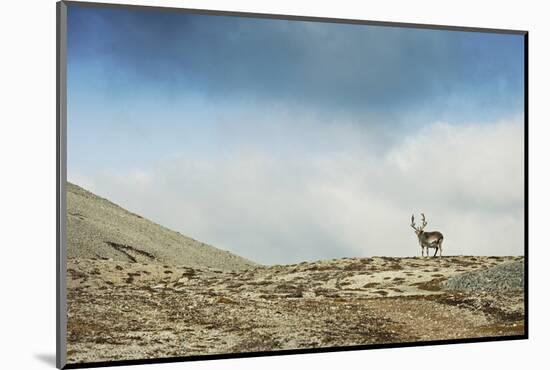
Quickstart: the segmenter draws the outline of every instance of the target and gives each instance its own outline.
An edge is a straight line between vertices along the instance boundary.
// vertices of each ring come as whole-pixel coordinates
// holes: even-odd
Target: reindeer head
[[[424,229],[427,225],[427,221],[426,223],[425,217],[423,213],[421,213],[422,219],[422,226],[418,226],[418,228],[415,224],[414,218],[414,214],[412,215],[411,220],[411,226],[415,231],[415,232],[419,237],[423,232]]]

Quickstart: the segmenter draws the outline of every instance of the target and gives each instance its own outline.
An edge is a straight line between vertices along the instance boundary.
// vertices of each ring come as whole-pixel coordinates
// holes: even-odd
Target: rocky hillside
[[[126,262],[131,262],[209,267],[225,270],[236,270],[256,266],[253,262],[229,252],[221,250],[193,239],[154,223],[90,192],[74,184],[67,183],[67,233],[68,237],[67,246],[68,258],[95,258]]]
[[[238,271],[225,271],[203,267],[174,266],[86,259],[70,260],[68,267],[68,359],[70,363],[274,350],[483,337],[494,337],[524,334],[524,291],[518,281],[523,281],[523,257],[446,256],[442,258],[347,258],[290,265],[260,266]],[[455,285],[447,286],[447,281],[453,281]]]

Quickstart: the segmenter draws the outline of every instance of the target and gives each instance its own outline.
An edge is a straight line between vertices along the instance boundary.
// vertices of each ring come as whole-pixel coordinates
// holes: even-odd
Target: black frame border
[[[70,1],[62,0],[56,3],[56,44],[57,48],[56,77],[56,123],[57,127],[56,144],[56,257],[56,367],[60,369],[72,369],[198,361],[241,358],[337,352],[391,348],[418,347],[423,346],[524,340],[529,338],[529,298],[528,290],[529,270],[528,266],[529,224],[529,135],[528,112],[529,108],[528,91],[529,81],[528,66],[528,30],[499,29],[382,21],[261,13],[138,5],[94,2]],[[319,22],[437,30],[522,35],[524,40],[524,258],[525,269],[524,286],[524,302],[525,310],[524,335],[473,338],[348,346],[236,353],[199,355],[149,359],[121,360],[66,364],[66,313],[67,309],[66,298],[66,172],[67,87],[66,83],[67,71],[67,6],[95,7],[174,12],[202,15],[225,16]]]

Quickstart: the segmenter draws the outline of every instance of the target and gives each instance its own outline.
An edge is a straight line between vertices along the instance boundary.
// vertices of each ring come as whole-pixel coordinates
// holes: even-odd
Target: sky
[[[428,229],[444,233],[443,255],[522,255],[524,247],[524,43],[522,35],[405,28],[192,14],[150,10],[68,6],[68,124],[68,180],[149,219],[194,238],[264,264],[291,263],[343,257],[420,255],[420,247],[410,224],[411,213],[426,213]]]

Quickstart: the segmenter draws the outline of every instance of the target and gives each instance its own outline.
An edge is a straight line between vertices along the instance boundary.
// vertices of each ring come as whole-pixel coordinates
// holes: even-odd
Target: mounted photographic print
[[[75,2],[58,2],[58,309],[57,366],[66,368],[363,349],[527,338],[527,176],[527,32],[305,17]]]

